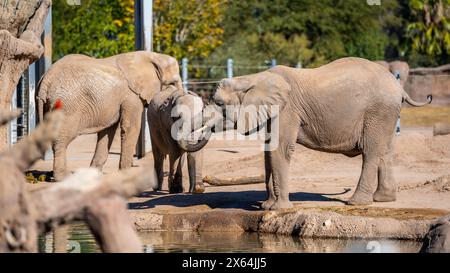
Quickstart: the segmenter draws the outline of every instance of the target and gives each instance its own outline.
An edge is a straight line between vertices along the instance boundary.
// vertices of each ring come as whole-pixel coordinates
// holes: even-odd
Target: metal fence
[[[200,95],[206,103],[211,100],[211,96],[220,80],[224,78],[232,78],[232,77],[260,72],[268,69],[276,65],[276,59],[270,60],[270,64],[264,65],[252,65],[240,64],[231,58],[227,59],[223,65],[203,63],[190,63],[187,58],[183,58],[181,62],[181,74],[184,88]]]

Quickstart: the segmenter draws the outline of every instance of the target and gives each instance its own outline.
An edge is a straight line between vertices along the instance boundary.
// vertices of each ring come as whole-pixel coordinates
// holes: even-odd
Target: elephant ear
[[[265,126],[268,119],[276,117],[282,109],[286,106],[291,86],[282,76],[270,71],[265,71],[260,73],[236,78],[231,80],[238,97],[239,97],[241,101],[237,117],[237,130],[242,134],[250,134]]]
[[[139,51],[117,55],[116,62],[117,66],[126,78],[129,88],[148,104],[151,100],[154,94],[161,91],[163,85],[170,84],[178,84],[181,88],[181,81],[179,75],[178,64],[175,59],[169,56],[151,52]]]

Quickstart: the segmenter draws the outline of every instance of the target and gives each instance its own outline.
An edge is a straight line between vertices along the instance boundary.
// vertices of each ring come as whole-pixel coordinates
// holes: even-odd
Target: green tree
[[[230,1],[227,6],[225,18],[223,23],[224,33],[224,44],[217,49],[212,55],[213,60],[222,63],[229,57],[235,58],[238,63],[263,64],[276,57],[279,64],[294,65],[300,62],[305,66],[317,66],[345,56],[357,56],[372,59],[383,59],[385,55],[385,49],[395,40],[384,30],[393,25],[398,26],[401,22],[393,20],[394,16],[389,11],[398,9],[398,2],[394,0],[383,1],[383,5],[377,6],[369,6],[366,1],[356,0],[301,0],[269,0],[263,1],[253,0],[245,1]]]
[[[79,6],[75,5],[69,5],[64,1],[54,1],[53,8],[53,30],[54,48],[53,59],[56,60],[68,54],[76,53],[80,53],[96,57],[105,57],[134,50],[134,0],[83,0]]]
[[[223,30],[220,26],[223,16],[223,7],[226,2],[225,0],[155,0],[153,4],[154,10],[154,32],[153,45],[155,51],[167,54],[179,59],[186,57],[190,59],[202,59],[207,57],[214,49],[222,44],[222,39]]]
[[[407,36],[409,40],[409,44],[408,45],[412,56],[419,54],[423,54],[429,56],[428,60],[431,60],[435,62],[430,64],[440,64],[449,62],[450,48],[450,19],[449,12],[450,0],[410,0],[409,3],[412,13],[411,21],[407,27]]]

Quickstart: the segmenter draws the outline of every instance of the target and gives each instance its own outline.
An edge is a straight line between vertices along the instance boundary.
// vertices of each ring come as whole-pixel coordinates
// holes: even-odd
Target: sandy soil
[[[290,168],[290,198],[297,207],[316,207],[337,210],[343,213],[345,209],[354,212],[350,214],[364,214],[375,211],[387,211],[380,208],[403,208],[406,214],[409,209],[420,208],[422,214],[442,215],[450,212],[450,136],[432,136],[431,128],[403,129],[401,135],[396,138],[394,169],[395,176],[399,186],[398,201],[383,203],[375,203],[368,208],[357,211],[349,207],[344,208],[346,200],[351,196],[356,186],[361,169],[361,157],[349,158],[343,155],[318,152],[297,145]],[[163,192],[158,193],[149,191],[130,199],[130,209],[149,209],[153,211],[176,213],[209,210],[213,208],[238,208],[248,210],[256,210],[265,197],[265,184],[213,187],[207,185],[205,194],[192,195],[188,194],[168,195],[167,184],[165,180]],[[219,140],[210,140],[204,152],[203,175],[211,175],[221,177],[250,176],[263,174],[263,155],[261,151],[261,140]],[[95,146],[96,135],[87,135],[78,137],[69,147],[68,156],[70,170],[89,165]],[[120,146],[117,137],[103,172],[109,173],[115,171],[118,165]],[[41,170],[51,170],[51,153],[46,160],[37,162],[32,169]],[[134,161],[136,166],[151,168],[153,163],[151,151],[144,159]],[[53,185],[52,183],[42,182],[37,184],[29,184],[30,191]],[[188,188],[187,170],[185,166],[184,175],[184,187]]]

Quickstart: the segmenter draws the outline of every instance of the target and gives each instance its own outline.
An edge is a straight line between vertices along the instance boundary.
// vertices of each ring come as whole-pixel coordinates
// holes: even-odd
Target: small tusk
[[[204,126],[197,130],[193,132],[193,134],[196,133],[201,133],[207,129],[208,129],[208,126],[204,125],[206,126]]]
[[[24,244],[26,240],[26,230],[24,227],[20,227],[19,229],[20,233],[18,240],[12,233],[10,229],[5,229],[5,238],[7,242],[11,247],[16,248],[20,247],[20,245]]]

